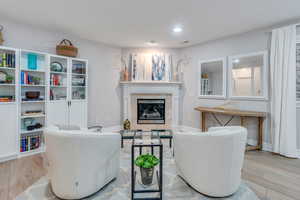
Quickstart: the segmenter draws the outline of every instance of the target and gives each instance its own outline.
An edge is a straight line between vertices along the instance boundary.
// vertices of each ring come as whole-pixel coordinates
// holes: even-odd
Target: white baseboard
[[[272,144],[264,142],[263,143],[263,148],[261,148],[265,151],[272,152]],[[253,145],[257,145],[257,140],[251,139],[247,139],[247,144],[255,146]]]

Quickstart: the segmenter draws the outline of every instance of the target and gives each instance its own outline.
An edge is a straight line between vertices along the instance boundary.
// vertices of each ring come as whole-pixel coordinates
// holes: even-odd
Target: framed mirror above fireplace
[[[137,124],[165,124],[165,106],[165,99],[137,99]]]

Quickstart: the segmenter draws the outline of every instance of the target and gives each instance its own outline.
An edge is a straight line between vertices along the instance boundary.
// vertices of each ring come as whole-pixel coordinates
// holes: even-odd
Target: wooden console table
[[[206,114],[210,113],[218,123],[221,126],[227,126],[232,120],[235,116],[241,117],[240,118],[240,125],[243,126],[245,125],[245,118],[250,117],[254,117],[258,118],[258,142],[257,146],[247,146],[247,150],[262,150],[263,130],[263,122],[267,114],[266,112],[245,111],[232,109],[214,107],[198,107],[194,109],[201,112],[202,123],[201,121],[202,127],[202,132],[207,131],[206,124]],[[216,116],[216,114],[230,115],[231,117],[226,123],[222,123]]]

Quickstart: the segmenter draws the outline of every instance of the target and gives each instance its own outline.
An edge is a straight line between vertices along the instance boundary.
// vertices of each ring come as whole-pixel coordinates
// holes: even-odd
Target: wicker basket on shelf
[[[73,45],[71,41],[67,39],[63,39],[56,47],[56,53],[59,55],[72,57],[76,57],[78,53],[78,49],[74,46]]]

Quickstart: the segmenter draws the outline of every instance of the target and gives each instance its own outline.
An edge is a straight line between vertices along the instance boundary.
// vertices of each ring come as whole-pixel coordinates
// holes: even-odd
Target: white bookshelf
[[[6,82],[6,80],[2,80],[0,84],[0,125],[1,129],[0,150],[0,162],[16,158],[19,152],[19,136],[18,132],[19,130],[18,115],[19,89],[18,81],[19,65],[19,50],[14,48],[0,46],[0,72],[5,74],[12,77],[12,82]]]
[[[27,50],[21,50],[20,57],[20,72],[19,76],[20,84],[20,96],[21,100],[19,116],[20,120],[20,153],[23,155],[30,152],[34,151],[38,151],[44,144],[43,133],[43,128],[46,124],[46,109],[47,87],[47,76],[46,72],[48,59],[48,54],[45,53]],[[35,99],[29,99],[26,93],[28,92],[39,92],[39,98]],[[39,124],[43,127],[37,127],[32,130],[27,129],[28,126],[32,126],[37,124]],[[27,112],[39,112],[40,113],[31,114],[27,114]],[[30,56],[34,57],[33,61],[30,61]],[[34,143],[38,143],[38,145],[34,145]]]
[[[45,147],[43,135],[44,128],[48,125],[53,124],[67,124],[72,123],[83,127],[87,127],[88,68],[88,64],[87,60],[54,55],[36,51],[18,49],[0,46],[0,57],[2,53],[9,53],[14,55],[14,66],[2,66],[0,63],[0,72],[13,76],[13,82],[0,82],[0,97],[10,98],[5,102],[0,102],[0,123],[1,129],[0,152],[0,162],[31,155],[37,154],[45,151]],[[25,93],[30,91],[37,91],[41,94],[39,99],[28,99]],[[58,62],[63,65],[63,70],[53,71],[51,68],[51,62]],[[29,145],[27,151],[22,151],[22,138],[31,137],[28,141]],[[28,54],[32,54],[36,59],[36,67],[32,67],[28,60]],[[33,136],[40,136],[40,145],[35,148],[31,148],[35,142]],[[39,123],[43,126],[30,130],[33,128],[27,126],[31,123]],[[55,91],[56,99],[51,99],[51,90]],[[59,82],[53,82],[53,75],[59,77]],[[27,77],[25,82],[24,76],[25,72]]]

